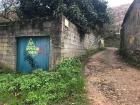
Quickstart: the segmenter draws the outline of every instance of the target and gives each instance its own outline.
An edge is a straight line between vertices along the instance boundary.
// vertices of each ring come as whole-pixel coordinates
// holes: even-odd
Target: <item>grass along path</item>
[[[87,52],[87,54],[77,58],[67,59],[62,62],[54,71],[55,72],[47,72],[40,70],[35,70],[32,74],[28,74],[24,75],[23,74],[5,73],[1,73],[0,76],[0,105],[88,105],[85,89],[85,83],[82,69],[83,71],[84,61],[88,59],[86,58],[101,50],[92,50]]]

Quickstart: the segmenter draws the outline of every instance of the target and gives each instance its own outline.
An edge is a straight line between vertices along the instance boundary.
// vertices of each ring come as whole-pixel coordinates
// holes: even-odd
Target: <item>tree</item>
[[[76,25],[77,25],[80,31],[84,33],[88,31],[88,29],[92,28],[92,29],[96,27],[96,26],[103,27],[103,23],[104,24],[110,21],[109,20],[109,19],[107,11],[107,2],[103,0],[19,0],[18,13],[21,19],[30,19],[38,17],[40,18],[43,17],[47,17],[54,18],[58,17],[63,14],[71,21]]]
[[[10,11],[15,12],[16,12],[16,9],[13,8],[17,6],[16,5],[17,1],[15,0],[2,0],[1,3],[1,11],[2,11],[0,15],[2,15],[0,16],[6,19],[9,19],[10,20],[9,16],[9,12],[12,12]]]

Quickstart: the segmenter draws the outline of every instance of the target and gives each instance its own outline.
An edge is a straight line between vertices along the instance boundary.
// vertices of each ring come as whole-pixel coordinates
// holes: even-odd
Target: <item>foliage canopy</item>
[[[76,25],[84,32],[85,32],[90,28],[94,29],[96,25],[97,26],[102,27],[104,23],[110,22],[109,21],[109,17],[107,9],[107,2],[104,0],[19,0],[18,10],[18,14],[20,18],[25,18],[30,19],[38,17],[51,17],[49,18],[56,17],[54,18],[61,16],[62,14],[64,15],[71,21]]]

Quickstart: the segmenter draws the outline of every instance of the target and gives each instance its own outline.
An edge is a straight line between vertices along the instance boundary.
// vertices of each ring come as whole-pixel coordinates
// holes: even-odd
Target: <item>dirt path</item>
[[[116,53],[117,49],[113,48],[107,48],[106,50],[95,55],[90,58],[85,68],[85,72],[87,83],[86,81],[88,96],[90,103],[90,105],[140,105],[140,70],[137,70],[127,65],[120,60]]]

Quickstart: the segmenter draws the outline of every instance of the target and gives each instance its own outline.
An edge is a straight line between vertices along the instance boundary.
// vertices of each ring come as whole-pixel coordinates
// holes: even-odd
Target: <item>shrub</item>
[[[63,100],[71,97],[77,94],[82,94],[84,91],[84,83],[83,79],[81,75],[81,61],[76,58],[74,58],[72,59],[64,60],[62,64],[58,65],[57,70],[56,72],[48,72],[40,70],[35,70],[33,74],[28,74],[24,75],[18,74],[1,74],[0,77],[0,92],[1,96],[0,96],[1,98],[3,94],[11,94],[5,97],[6,99],[7,97],[7,103],[11,104],[15,104],[13,102],[8,100],[11,95],[17,100],[15,103],[18,104],[20,99],[20,103],[25,104],[32,105],[47,105],[51,103],[56,103]],[[0,97],[0,101],[4,101],[1,99]]]
[[[101,49],[97,50],[93,50],[87,51],[87,54],[76,58],[66,59],[59,65],[56,68],[55,72],[48,72],[40,70],[36,70],[31,74],[25,74],[27,75],[10,73],[9,74],[5,73],[0,74],[0,102],[7,105],[56,105],[73,105],[71,104],[80,105],[87,105],[85,96],[84,83],[84,79],[82,73],[83,61],[86,61],[87,58],[92,55],[98,51],[102,50],[104,49]]]

